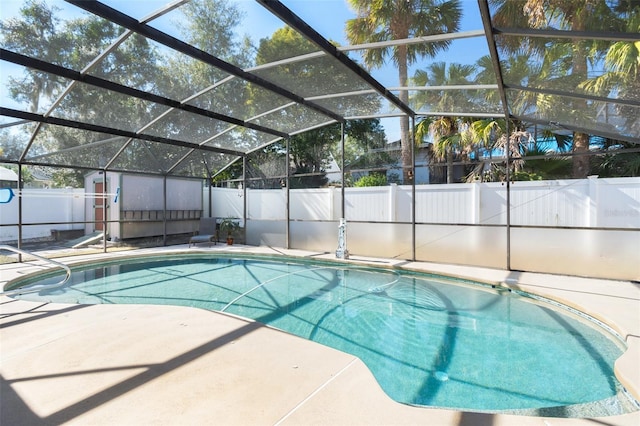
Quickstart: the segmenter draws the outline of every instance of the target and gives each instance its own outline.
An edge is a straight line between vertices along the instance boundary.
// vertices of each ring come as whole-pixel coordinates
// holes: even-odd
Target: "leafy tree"
[[[528,129],[526,124],[514,119],[479,119],[472,122],[469,127],[469,132],[468,136],[472,143],[479,143],[489,151],[496,150],[509,154],[510,177],[514,177],[522,174],[525,164],[524,157],[528,152],[532,136]],[[506,170],[494,164],[490,172],[484,171],[485,175],[481,175],[479,167],[473,171],[467,180],[474,180],[479,176],[482,180],[491,181],[505,180],[506,176]]]
[[[284,141],[280,141],[269,145],[263,148],[250,153],[247,157],[247,166],[246,170],[247,182],[247,187],[252,188],[270,189],[281,188],[286,182],[286,178],[288,162],[286,156],[286,147]]]
[[[327,185],[326,170],[332,160],[341,158],[340,146],[341,132],[340,125],[332,125],[302,133],[291,138],[291,164],[293,169],[291,181],[292,188],[307,187],[321,187]],[[378,120],[349,120],[345,125],[345,145],[351,148],[345,159],[345,164],[351,167],[358,162],[362,165],[366,162],[367,167],[378,167],[389,164],[388,157],[381,151],[372,156],[371,152],[384,147],[386,140],[383,129]]]
[[[598,175],[602,177],[629,177],[640,176],[640,152],[636,152],[637,144],[606,138],[597,138],[594,142],[600,149],[601,153],[591,158],[591,165],[593,170],[596,170]]]
[[[378,169],[392,165],[396,162],[394,157],[386,150],[388,142],[383,128],[378,119],[373,119],[369,120],[350,120],[345,125],[345,150],[344,155],[345,163],[345,167],[349,169],[357,168],[364,169]],[[335,150],[331,152],[334,158],[340,158],[341,154],[337,149],[337,145],[335,145]]]
[[[343,68],[333,61],[327,61],[326,57],[322,56],[300,60],[287,60],[318,51],[318,46],[290,27],[283,27],[274,32],[271,36],[260,40],[256,56],[256,64],[260,67],[253,72],[283,87],[299,93],[306,97],[326,95],[328,85],[333,93],[341,93],[356,90],[364,86],[355,86],[351,73],[345,73]],[[379,96],[375,95],[363,95],[355,97],[342,97],[319,100],[325,108],[335,111],[344,116],[362,115],[362,111],[377,111],[380,106]],[[290,114],[289,120],[296,119],[300,116],[312,125],[319,124],[318,120],[328,120],[323,116],[317,117],[318,113],[313,110],[306,114]],[[270,93],[267,110],[273,108],[274,95]],[[274,65],[262,66],[275,62],[280,62]],[[339,43],[331,41],[335,46]],[[289,102],[285,98],[282,102]]]
[[[238,159],[229,163],[223,168],[217,172],[215,174],[212,178],[212,186],[224,186],[224,182],[241,179],[243,174],[243,162],[241,158]]]
[[[167,65],[161,67],[162,77],[157,89],[168,96],[198,107],[242,119],[251,117],[247,83],[241,79],[230,77],[227,72],[185,55],[176,52],[162,62]],[[199,0],[189,2],[177,9],[180,14],[175,23],[182,33],[184,40],[202,50],[241,68],[249,67],[255,49],[248,38],[237,35],[245,15],[232,1]],[[262,144],[254,132],[223,121],[205,118],[192,114],[185,114],[177,111],[169,114],[167,118],[154,125],[153,129],[162,135],[192,142],[244,150],[250,150]],[[212,184],[238,179],[242,176],[243,161],[235,161],[226,154],[193,152],[176,165],[175,161],[183,157],[184,151],[177,148],[170,167],[176,166],[175,170],[191,170],[190,174],[199,174],[208,179],[210,172],[214,177]]]
[[[199,107],[242,119],[250,118],[247,84],[242,79],[229,77],[227,72],[182,54],[177,53],[166,60],[167,66],[163,68],[162,91],[179,100],[186,101],[185,94],[199,93],[197,97],[187,99],[189,103]],[[247,37],[238,37],[237,32],[241,27],[244,15],[237,5],[227,0],[200,0],[189,2],[178,9],[182,16],[176,22],[183,35],[184,40],[200,49],[236,66],[244,68],[251,64],[251,56],[255,51]],[[233,137],[233,142],[237,148],[249,149],[256,145],[251,132],[227,132],[233,125],[222,121],[206,119],[190,114],[173,114],[171,120],[166,120],[166,132],[179,138],[196,142],[209,141],[213,144],[226,145],[221,139],[241,133],[242,137]]]
[[[292,175],[303,175],[291,178],[291,187],[309,186],[313,187],[322,186],[326,183],[324,169],[329,160],[329,145],[335,142],[336,138],[335,128],[325,127],[293,136],[290,140],[290,147]],[[289,105],[289,101],[259,87],[251,86],[248,93],[248,100],[252,116],[258,117],[254,122],[287,132],[298,126],[301,121],[312,126],[318,122],[315,112],[295,106]],[[263,65],[317,50],[316,46],[291,28],[285,27],[277,30],[269,37],[260,40],[256,55],[256,65]],[[285,75],[296,84],[305,84],[312,91],[318,80],[318,73],[326,72],[319,67],[294,61],[280,65],[276,73]],[[282,154],[286,152],[284,142],[279,142],[275,149]],[[273,153],[274,147],[267,147],[264,151]],[[280,173],[280,180],[286,176],[286,169]],[[268,74],[272,72],[268,68],[262,72]]]
[[[557,158],[526,160],[531,156],[543,156],[549,153],[537,147],[537,141],[531,136],[530,125],[514,119],[491,119],[475,119],[470,126],[471,138],[490,157],[494,150],[503,150],[508,147],[510,155],[511,177],[515,180],[529,180],[541,178],[567,177],[567,160]],[[546,77],[545,64],[530,61],[529,55],[517,53],[508,56],[501,64],[504,80],[510,84],[538,86]],[[536,93],[525,91],[511,92],[510,109],[517,115],[525,115],[538,105],[540,98]],[[484,170],[484,164],[479,164],[468,176],[468,181],[480,179],[486,181],[504,180],[506,174],[504,167],[493,163],[490,170]],[[478,60],[477,64],[479,71],[476,77],[476,83],[487,84],[495,81],[490,57],[486,56]],[[542,133],[548,139],[553,139],[559,151],[569,151],[571,138],[546,130]],[[492,91],[488,94],[496,99],[490,99],[492,103],[499,102],[497,92]],[[507,123],[510,134],[507,138]]]
[[[84,173],[82,170],[74,169],[58,169],[52,173],[52,179],[54,187],[65,188],[63,187],[84,188]]]
[[[525,86],[528,84],[532,86],[538,86],[545,75],[541,62],[531,62],[530,55],[520,52],[518,52],[510,55],[500,62],[504,81],[510,84]],[[537,104],[539,99],[538,95],[532,92],[524,91],[518,91],[514,93],[510,93],[510,101],[509,106],[514,115],[524,115],[530,112]],[[490,56],[486,55],[478,60],[476,64],[479,71],[476,77],[476,83],[481,84],[494,84],[496,83],[492,60]],[[487,101],[493,104],[501,104],[500,95],[498,91],[489,91]]]
[[[335,126],[329,126],[302,133],[291,138],[290,143],[290,158],[292,170],[291,188],[312,187],[320,187],[325,186],[328,181],[325,172],[328,165],[331,159],[331,148],[337,144],[340,139],[340,129]]]
[[[349,0],[349,5],[357,12],[357,17],[346,22],[346,34],[351,43],[356,44],[394,40],[401,40],[415,37],[454,32],[458,30],[462,14],[462,10],[458,0],[410,0],[377,1],[365,0]],[[433,57],[450,45],[450,40],[431,43],[401,44],[386,48],[367,49],[363,57],[366,67],[377,68],[383,65],[389,57],[398,67],[399,86],[406,87],[408,80],[408,67],[422,57]],[[412,165],[412,139],[409,132],[409,117],[401,117],[400,124],[403,171],[403,176],[405,183],[409,178],[409,172]],[[408,104],[408,91],[401,90],[399,96],[400,100]]]
[[[447,183],[453,183],[453,163],[455,157],[467,157],[472,147],[467,131],[470,119],[462,117],[448,115],[422,120],[416,125],[416,142],[420,143],[428,132],[432,138],[431,152],[435,161],[447,160]],[[437,62],[429,65],[427,69],[416,71],[412,80],[415,86],[439,86],[455,84],[472,84],[477,68],[473,65],[463,65],[454,63],[448,65],[444,62]],[[481,102],[476,90],[464,91],[462,95],[446,90],[420,91],[412,100],[419,110],[426,105],[436,111],[468,111]],[[433,175],[439,175],[436,171]]]
[[[27,183],[33,182],[35,179],[32,174],[30,170],[26,167],[23,167],[22,170],[21,176],[22,180],[20,186],[21,187],[22,187]],[[13,164],[0,164],[3,167],[13,171],[17,174],[18,174],[18,167],[20,166]]]
[[[47,5],[46,1],[34,0],[27,0],[20,10],[20,18],[13,18],[0,22],[1,42],[6,49],[54,63],[62,63],[62,53],[65,49],[65,36],[59,32],[59,19],[55,16],[59,8]],[[61,79],[33,69],[25,69],[23,78],[19,79],[11,76],[8,79],[9,92],[12,98],[20,102],[27,102],[30,112],[38,112],[43,98],[51,98],[60,88],[62,83]]]
[[[312,51],[318,50],[316,46],[293,29],[289,27],[282,27],[274,32],[271,36],[260,39],[255,61],[258,65],[265,64],[291,58],[308,53]],[[301,74],[305,66],[297,62],[292,62],[283,65],[287,71],[297,75]]]
[[[640,176],[640,154],[636,153],[616,153],[612,152],[603,156],[602,160],[598,165],[598,173],[603,177],[635,177]]]
[[[246,48],[247,44],[247,37],[241,38],[236,37],[236,32],[240,27],[245,15],[235,4],[228,0],[200,0],[189,2],[179,9],[185,18],[175,22],[184,34],[187,42],[217,57],[242,67],[249,65]]]
[[[4,45],[12,50],[78,70],[82,70],[121,35],[122,29],[118,26],[94,16],[62,21],[56,17],[59,10],[40,1],[30,0],[23,9],[19,18],[2,23]],[[229,128],[229,124],[177,112],[171,113],[161,120],[156,120],[168,112],[166,107],[75,82],[73,88],[56,106],[55,114],[79,121],[85,121],[131,131],[143,131],[165,137],[198,142],[202,142]],[[184,94],[215,86],[226,73],[180,54],[164,57],[143,37],[131,34],[117,48],[94,64],[88,72],[96,76],[179,100],[184,100]],[[142,141],[129,141],[79,130],[52,126],[42,126],[29,153],[29,157],[47,155],[41,159],[62,164],[74,165],[79,163],[99,168],[112,161],[114,166],[125,170],[134,166],[144,165],[148,171],[165,171],[183,157],[187,150],[179,147],[161,146]],[[234,31],[240,23],[241,15],[236,8],[227,1],[204,0],[190,3],[179,9],[188,19],[180,21],[187,40],[216,55],[241,65],[248,64],[248,51],[244,42],[235,42]],[[42,99],[53,99],[68,82],[27,70],[25,79],[10,81],[10,92],[16,100],[28,99],[32,110],[41,109]],[[244,106],[243,89],[236,91],[238,78],[229,85],[224,85],[213,92],[207,91],[193,102],[204,108],[220,111],[219,102],[232,104],[230,95],[240,96],[239,105]]]
[[[535,147],[528,149],[522,157],[523,163],[522,170],[514,173],[514,180],[546,180],[567,178],[571,173],[572,166],[570,161],[566,159],[558,157],[544,158],[539,158],[550,154],[546,150]],[[533,160],[527,157],[535,157]]]
[[[0,159],[5,159],[9,161],[17,161],[20,157],[24,149],[25,142],[24,141],[25,136],[23,131],[17,130],[11,130],[8,128],[2,128],[0,131]]]
[[[297,134],[290,138],[291,187],[320,187],[327,184],[326,170],[332,159],[341,157],[338,148],[341,136],[341,127],[337,123]],[[320,116],[314,111],[296,106],[286,106],[290,102],[253,86],[250,91],[249,100],[254,115],[258,116],[266,111],[271,111],[269,114],[256,118],[255,122],[285,131],[295,130],[301,122],[311,127],[327,121],[326,117]],[[299,87],[304,86],[306,96],[322,93],[325,88],[327,79],[331,79],[336,91],[350,90],[350,80],[341,77],[342,73],[324,61],[318,63],[311,61],[285,61],[274,70],[270,67],[263,68],[261,72],[266,73],[272,79],[278,75],[286,76],[287,81],[282,84],[294,84]],[[319,50],[314,44],[289,27],[285,27],[277,30],[269,37],[260,40],[256,56],[256,65],[263,65]],[[345,123],[345,133],[347,140],[364,150],[376,143],[384,143],[383,130],[378,120],[353,120]],[[377,97],[373,96],[369,99],[365,97],[346,101],[332,107],[342,111],[361,108],[363,103],[375,102],[377,107]],[[279,143],[279,151],[284,153],[284,143]],[[274,104],[274,100],[280,100],[280,105]]]
[[[84,121],[130,131],[139,131],[165,108],[130,96],[119,94],[77,82],[56,107],[56,113],[76,121]],[[161,62],[156,51],[144,37],[132,35],[119,45],[114,51],[97,62],[89,72],[100,77],[126,85],[151,90],[153,82],[161,81],[160,72],[157,64]],[[47,127],[46,132],[38,136],[45,151],[55,151],[58,164],[74,165],[80,163],[100,168],[113,159],[125,142],[122,138],[86,132],[82,130],[58,127]],[[74,69],[83,69],[120,36],[122,30],[110,22],[91,16],[67,21],[61,31],[69,46],[65,65]],[[131,144],[117,160],[121,168],[125,169],[145,163],[148,158],[147,151],[142,142]]]
[[[465,85],[475,84],[475,78],[478,68],[474,65],[452,63],[448,64],[444,62],[436,62],[431,64],[425,69],[417,70],[412,79],[412,85],[417,87],[428,86]],[[450,112],[475,110],[482,100],[476,90],[453,91],[449,90],[429,90],[425,91],[420,91],[411,99],[419,110],[425,106],[429,106],[432,110]]]
[[[13,51],[52,62],[71,69],[80,70],[127,85],[149,89],[149,81],[156,81],[158,57],[145,38],[132,35],[111,53],[87,68],[91,62],[120,36],[122,30],[119,26],[94,16],[90,16],[62,21],[57,16],[60,10],[45,3],[33,0],[26,3],[19,17],[2,23],[4,34],[3,44]],[[81,83],[68,81],[26,68],[23,79],[9,79],[9,90],[12,97],[17,100],[29,99],[31,111],[42,110],[43,99],[49,103],[66,88],[71,89],[55,105],[54,114],[68,119],[89,122],[129,130],[137,130],[150,121],[157,106],[148,104],[138,99],[118,94]],[[55,126],[41,126],[36,129],[35,138],[27,157],[73,166],[80,163],[95,167],[103,167],[122,145],[123,140],[82,130]]]
[[[312,52],[317,52],[319,47],[288,26],[275,31],[271,36],[260,40],[256,55],[256,69],[254,73],[287,89],[300,93],[305,97],[325,95],[329,83],[333,92],[340,93],[354,90],[352,77],[343,71],[342,67],[322,57],[302,60],[287,60]],[[286,132],[297,131],[301,123],[305,123],[310,128],[330,122],[331,119],[303,105],[290,105],[290,100],[252,85],[250,97],[252,112],[258,123]],[[345,116],[362,115],[362,111],[377,111],[380,106],[379,96],[373,94],[360,96],[325,99],[320,101],[326,108]]]

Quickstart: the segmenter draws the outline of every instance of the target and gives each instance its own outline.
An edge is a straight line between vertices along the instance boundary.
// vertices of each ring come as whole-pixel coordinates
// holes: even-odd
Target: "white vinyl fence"
[[[415,207],[411,186],[391,186],[345,189],[344,210],[348,225],[347,239],[349,252],[357,255],[464,264],[521,270],[640,280],[640,178],[593,178],[589,179],[515,182],[510,187],[509,229],[507,226],[507,187],[500,183],[482,183],[415,186]],[[202,216],[243,218],[246,207],[245,231],[247,244],[332,252],[337,248],[337,224],[342,215],[342,190],[338,188],[306,189],[247,189],[203,188]],[[82,229],[85,218],[85,203],[92,202],[81,189],[24,189],[23,194],[23,239],[49,237],[52,230]],[[14,241],[18,238],[18,204],[16,198],[0,207],[0,243]],[[415,227],[412,219],[415,209]]]
[[[85,218],[85,189],[22,189],[19,193],[22,198],[23,226],[22,238],[26,240],[51,237],[52,230],[80,230],[85,228],[83,223],[72,224],[75,222],[83,222]],[[19,217],[18,198],[14,197],[9,203],[0,204],[0,225],[14,225],[12,226],[0,226],[0,243],[17,241]]]
[[[520,181],[511,184],[510,198],[510,224],[515,226],[623,228],[640,229],[640,178],[591,178],[582,180]],[[451,224],[506,225],[506,185],[499,183],[472,183],[470,184],[422,185],[416,186],[416,222],[424,224]],[[348,221],[379,222],[412,222],[412,187],[391,185],[382,187],[345,188],[345,216]],[[290,191],[290,219],[294,221],[335,221],[341,218],[341,188],[322,188],[318,189],[294,189]],[[266,221],[286,220],[286,189],[247,189],[247,219]],[[213,188],[212,217],[242,217],[244,199],[237,189]],[[205,205],[208,204],[207,191],[205,187]]]
[[[415,228],[413,224],[412,186],[392,186],[346,189],[344,204],[347,232],[348,251],[357,255],[472,265],[519,270],[622,279],[640,280],[640,178],[593,178],[589,179],[515,182],[510,185],[509,225],[507,229],[507,186],[500,183],[482,183],[415,186]],[[341,188],[297,189],[289,190],[289,231],[287,235],[287,189],[259,190],[246,190],[246,201],[236,189],[215,188],[212,197],[212,217],[241,216],[246,202],[246,236],[248,244],[295,248],[323,252],[333,252],[337,246],[337,224],[342,215]]]

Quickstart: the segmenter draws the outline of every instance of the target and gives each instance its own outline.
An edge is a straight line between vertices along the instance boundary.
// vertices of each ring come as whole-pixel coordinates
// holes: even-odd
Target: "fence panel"
[[[85,221],[84,208],[84,189],[60,188],[62,189],[23,189],[18,193],[22,199],[23,224],[34,224],[23,227],[23,239],[35,239],[51,237],[51,230],[78,230],[84,228],[84,224],[80,223],[75,224],[71,222],[81,222]],[[18,198],[14,197],[9,203],[0,204],[0,225],[17,225],[19,221],[18,212]],[[0,242],[12,242],[18,240],[18,226],[0,226]],[[46,223],[56,223],[51,225]]]
[[[552,181],[515,182],[511,186],[511,225],[543,226],[578,227],[589,225],[588,212],[590,203],[589,196],[589,186],[587,180],[558,180]]]
[[[621,228],[631,228],[640,229],[640,178],[611,178],[607,179],[596,179],[597,185],[595,191],[595,207],[591,210],[596,212],[593,221],[595,226]]]
[[[212,188],[212,206],[211,217],[243,217],[243,213],[244,197],[243,193],[236,189],[226,188]],[[203,189],[204,204],[208,206],[209,188]],[[247,194],[249,194],[249,190],[247,190]]]
[[[325,188],[315,189],[296,189],[290,191],[290,220],[328,221],[333,220],[335,197],[336,188]]]
[[[286,220],[286,189],[280,189],[270,190],[268,189],[252,189],[247,191],[247,219],[260,220]],[[242,211],[241,209],[239,217],[242,217]]]
[[[351,221],[360,221],[389,222],[394,215],[390,210],[389,206],[396,204],[389,198],[392,190],[392,186],[385,186],[381,187],[349,188],[345,193],[345,217]]]
[[[447,223],[470,224],[474,223],[474,206],[472,205],[473,197],[474,184],[451,184],[447,185],[422,185],[416,187],[416,222],[421,223]],[[399,208],[408,208],[406,205]]]

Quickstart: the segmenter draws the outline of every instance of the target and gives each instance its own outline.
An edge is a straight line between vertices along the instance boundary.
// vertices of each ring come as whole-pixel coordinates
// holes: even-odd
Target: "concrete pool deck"
[[[640,425],[640,411],[624,415],[588,419],[533,417],[410,407],[395,402],[386,396],[364,364],[354,356],[233,316],[187,307],[136,305],[73,305],[27,302],[0,295],[0,425],[72,424],[93,425],[211,425],[415,425]],[[639,283],[506,271],[474,267],[354,257],[350,261],[386,266],[397,266],[490,282],[547,296],[579,308],[604,322],[626,338],[629,348],[616,364],[616,375],[631,394],[640,400],[640,287]],[[161,252],[225,252],[275,254],[336,260],[333,254],[261,247],[237,246],[189,247],[186,245],[63,258],[64,263],[74,264],[92,260]],[[0,265],[0,282],[9,281],[41,269],[38,263]]]

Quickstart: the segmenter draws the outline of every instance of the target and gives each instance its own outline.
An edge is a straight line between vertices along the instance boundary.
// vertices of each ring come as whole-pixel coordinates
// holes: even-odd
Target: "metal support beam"
[[[496,44],[494,36],[494,30],[491,21],[491,17],[487,0],[478,0],[479,8],[484,28],[498,86],[498,89],[503,106],[506,119],[506,130],[507,138],[509,138],[509,125],[510,115],[506,95],[503,76]],[[509,142],[507,142],[506,155],[506,201],[507,205],[506,218],[506,269],[511,270],[510,261],[510,178],[509,167],[510,167],[509,160],[510,156],[509,151],[510,151]]]
[[[247,245],[247,210],[248,206],[247,193],[247,183],[246,179],[247,163],[247,156],[242,157],[243,165],[242,164],[243,169],[242,174],[242,184],[243,210],[244,232],[244,241]]]
[[[102,197],[102,206],[103,214],[102,212],[103,219],[102,217],[103,237],[103,253],[107,253],[107,248],[108,222],[108,211],[107,194],[108,190],[107,185],[108,185],[107,180],[107,173],[106,169],[103,169],[103,174]]]
[[[195,145],[192,143],[145,134],[139,133],[81,122],[53,117],[46,117],[42,115],[3,107],[0,107],[0,115],[3,115],[27,120],[37,122],[90,131],[124,137],[143,140],[176,146],[180,146],[190,148],[194,148],[200,150],[228,154],[238,156],[245,156],[243,152],[227,149],[208,146]]]
[[[286,142],[286,158],[285,162],[286,172],[286,216],[285,239],[285,246],[288,250],[290,247],[290,151],[291,139],[287,137]]]
[[[478,0],[479,9],[482,20],[494,71],[495,73],[499,92],[505,116],[508,120],[510,116],[504,86],[504,81],[497,48],[494,37],[489,8],[487,0]]]
[[[340,166],[341,172],[341,217],[346,219],[345,214],[345,128],[344,124],[341,124],[341,162]]]
[[[505,157],[506,171],[505,175],[506,181],[506,213],[506,269],[511,271],[511,218],[510,187],[511,178],[510,167],[510,144],[507,140]],[[509,124],[509,120],[507,120],[505,127],[508,136],[510,129]]]
[[[163,176],[163,246],[167,246],[167,190],[167,175]]]
[[[540,94],[545,94],[572,98],[593,101],[636,107],[640,107],[640,101],[630,99],[614,98],[593,95],[575,92],[570,92],[561,90],[541,88],[529,87],[511,84],[503,84],[503,88],[506,89],[518,90],[523,91]]]
[[[415,117],[411,117],[411,139],[412,143],[411,147],[412,161],[412,167],[411,171],[412,179],[412,212],[411,216],[412,234],[412,261],[416,261],[416,245],[417,241],[416,236],[416,170],[415,166],[416,162],[416,157],[415,150],[416,152],[415,133],[416,126],[415,121]]]
[[[545,29],[523,28],[493,28],[493,34],[498,35],[539,38],[560,39],[566,39],[573,43],[578,39],[613,41],[638,42],[638,33],[628,32],[588,31]]]
[[[17,248],[20,249],[22,248],[23,231],[23,193],[23,181],[22,164],[19,163],[18,166],[18,203],[18,235]],[[18,253],[18,262],[22,262],[22,253]]]

